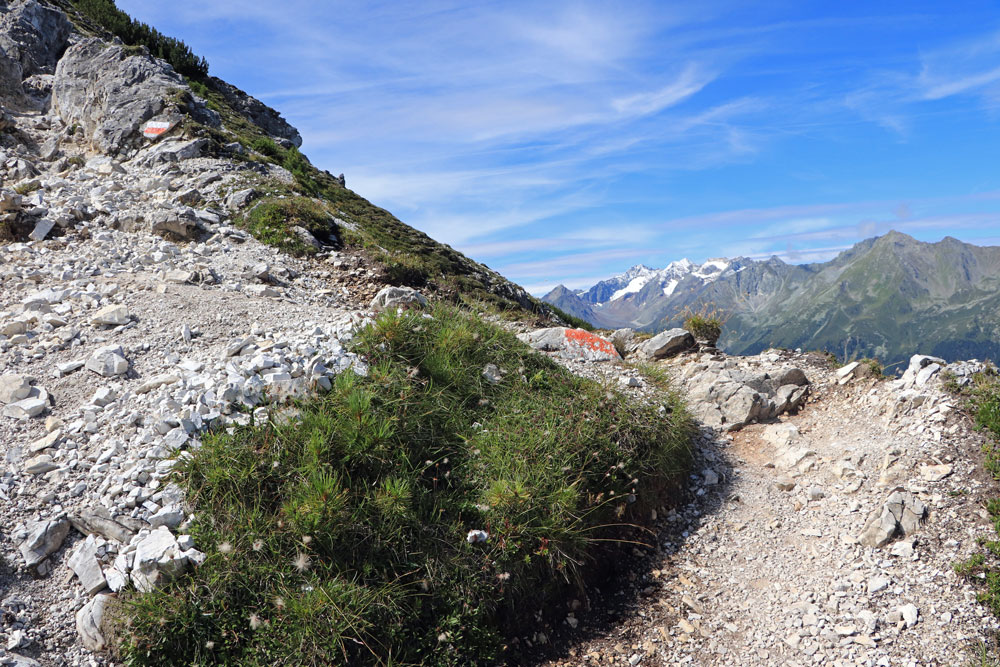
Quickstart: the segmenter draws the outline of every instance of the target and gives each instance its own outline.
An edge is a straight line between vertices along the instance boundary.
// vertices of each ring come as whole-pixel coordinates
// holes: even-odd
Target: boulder
[[[871,514],[862,530],[858,540],[863,545],[875,548],[884,546],[894,538],[903,535],[909,535],[916,531],[927,512],[926,506],[911,493],[901,489],[897,489],[890,494],[882,506]]]
[[[536,350],[555,353],[562,358],[590,361],[607,361],[621,359],[612,342],[584,330],[561,327],[552,327],[518,335],[518,338]]]
[[[134,163],[138,166],[149,168],[177,163],[181,161],[200,157],[210,142],[206,139],[202,138],[187,140],[179,138],[169,138],[139,152],[134,159]]]
[[[22,556],[28,568],[34,568],[38,565],[50,554],[59,549],[68,534],[70,527],[70,522],[65,518],[34,522],[27,524],[28,535],[19,547]]]
[[[99,38],[86,38],[69,47],[56,66],[52,90],[51,109],[67,125],[78,125],[92,145],[104,154],[115,155],[144,141],[140,131],[144,122],[172,107],[177,107],[189,90],[183,78],[166,63],[143,52],[136,53],[123,45],[110,45]]]
[[[690,332],[680,328],[674,328],[660,333],[640,345],[637,350],[638,355],[642,358],[650,361],[669,357],[695,346],[695,341]]]
[[[396,287],[388,286],[379,291],[370,304],[371,310],[383,310],[399,306],[424,306],[428,304],[426,298],[417,291],[409,287]]]
[[[84,647],[92,651],[103,651],[107,643],[102,631],[103,618],[107,606],[114,596],[110,594],[98,594],[76,613],[76,624],[77,630]]]
[[[198,224],[196,218],[185,211],[160,210],[149,215],[150,231],[168,239],[177,240],[192,240],[196,238],[198,233]]]
[[[28,101],[25,95],[22,83],[23,76],[21,66],[17,60],[9,55],[0,46],[0,98],[4,105],[20,108],[26,106]],[[13,121],[4,111],[3,118],[5,127],[13,126]]]
[[[58,10],[41,4],[35,0],[16,0],[7,5],[7,10],[0,15],[0,47],[13,59],[18,62],[25,78],[35,74],[53,74],[58,60],[67,46],[72,29],[72,25],[64,13]]]

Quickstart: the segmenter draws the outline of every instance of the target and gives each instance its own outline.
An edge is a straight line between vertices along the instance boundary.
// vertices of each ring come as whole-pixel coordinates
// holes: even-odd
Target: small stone
[[[109,345],[100,348],[93,353],[86,363],[86,368],[104,377],[108,377],[125,374],[130,364],[124,356],[124,352],[120,346],[114,345]]]
[[[890,551],[891,555],[903,558],[912,558],[914,551],[914,540],[904,540],[898,542],[893,545]]]
[[[706,486],[713,486],[718,484],[720,480],[718,473],[711,469],[705,469],[701,472],[703,480],[703,484]]]
[[[117,392],[113,389],[108,387],[104,387],[97,390],[91,399],[91,403],[100,407],[105,407],[117,399]]]
[[[54,463],[51,456],[42,454],[31,459],[25,464],[25,472],[34,475],[43,474],[59,468],[58,464]]]
[[[918,622],[919,612],[916,606],[912,604],[907,604],[902,606],[898,607],[898,611],[901,615],[906,628],[909,628],[913,626]]]
[[[112,305],[101,309],[91,317],[91,323],[96,325],[117,326],[127,324],[130,320],[129,314],[127,308],[122,305]]]
[[[57,370],[60,376],[65,376],[85,366],[85,362],[81,360],[77,360],[63,363],[60,363],[56,365]]]
[[[27,398],[30,394],[31,388],[29,380],[22,376],[10,374],[0,376],[0,403],[8,404],[14,402]]]
[[[928,465],[920,467],[920,475],[923,480],[929,482],[936,482],[941,480],[950,475],[953,469],[951,464],[941,464],[939,465]]]
[[[775,486],[778,490],[785,491],[792,491],[796,486],[796,481],[788,475],[780,475],[775,481]]]
[[[56,429],[45,436],[31,443],[29,447],[30,453],[36,453],[41,452],[56,445],[62,436],[62,429]]]
[[[869,595],[879,592],[888,588],[890,581],[888,578],[877,576],[868,580],[867,589]]]

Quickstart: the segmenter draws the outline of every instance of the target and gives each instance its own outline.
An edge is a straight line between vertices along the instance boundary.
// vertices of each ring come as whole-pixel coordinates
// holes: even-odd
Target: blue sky
[[[1000,7],[989,2],[767,2],[548,2],[330,2],[233,0],[152,2],[117,0],[123,10],[188,43],[218,75],[277,108],[304,136],[303,150],[319,167],[346,174],[348,187],[423,231],[497,270],[538,294],[560,283],[582,288],[640,262],[658,267],[680,258],[779,256],[791,262],[822,261],[860,240],[895,229],[932,242],[948,235],[976,244],[1000,245]]]

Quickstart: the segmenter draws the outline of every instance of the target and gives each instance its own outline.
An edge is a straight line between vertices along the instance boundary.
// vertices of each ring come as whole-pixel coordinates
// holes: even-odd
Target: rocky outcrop
[[[57,62],[67,46],[72,30],[72,25],[63,12],[43,5],[35,0],[17,0],[0,9],[0,46],[6,54],[20,65],[23,78],[38,74],[53,74]]]
[[[690,364],[682,370],[680,377],[688,389],[687,397],[692,414],[708,426],[723,430],[736,430],[752,422],[772,419],[783,413],[795,410],[803,403],[808,394],[808,380],[804,372],[796,367],[776,367],[756,373],[740,368],[732,358],[711,359]]]
[[[171,109],[175,112],[182,108],[195,114],[199,120],[211,125],[218,125],[218,116],[190,103],[190,92],[182,77],[163,61],[153,58],[143,49],[138,52],[130,48],[108,44],[96,38],[83,40],[69,48],[56,67],[52,96],[52,109],[66,125],[79,126],[94,147],[106,154],[115,155],[138,145],[142,124]]]
[[[271,136],[287,141],[291,145],[297,147],[301,146],[302,140],[298,130],[292,126],[275,110],[236,87],[216,77],[210,77],[207,83],[212,89],[222,95],[231,108]]]

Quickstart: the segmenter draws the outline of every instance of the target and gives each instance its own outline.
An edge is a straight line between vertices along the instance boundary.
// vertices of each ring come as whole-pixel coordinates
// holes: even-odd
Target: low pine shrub
[[[665,391],[659,405],[641,405],[591,381],[578,378],[518,342],[513,335],[455,308],[439,305],[429,312],[385,313],[359,334],[353,347],[368,363],[367,376],[344,372],[327,395],[300,403],[298,418],[281,423],[272,421],[213,436],[180,467],[179,475],[197,511],[191,532],[208,557],[200,568],[149,594],[126,593],[118,607],[118,654],[130,665],[497,664],[509,633],[534,621],[535,609],[565,609],[565,599],[599,558],[613,557],[615,542],[635,538],[634,525],[668,499],[670,484],[687,468],[691,423],[675,395]],[[482,373],[488,363],[499,368],[502,379],[494,384]],[[486,531],[486,541],[466,539],[473,530]]]

